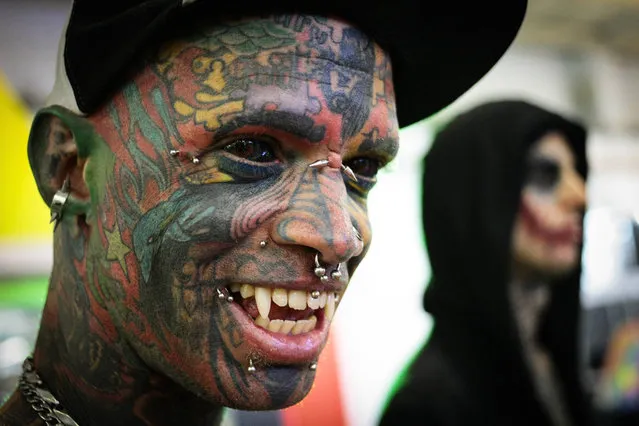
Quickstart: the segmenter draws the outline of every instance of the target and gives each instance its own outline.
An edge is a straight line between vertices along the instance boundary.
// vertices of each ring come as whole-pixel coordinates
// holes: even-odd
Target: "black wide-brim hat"
[[[214,22],[228,16],[246,16],[299,13],[340,18],[359,28],[390,54],[400,128],[426,118],[449,105],[481,79],[505,53],[515,38],[524,18],[527,0],[479,0],[462,2],[450,0],[429,1],[425,0],[370,0],[366,2],[351,0],[114,0],[107,1],[74,0],[69,19],[61,40],[56,81],[47,104],[60,104],[80,114],[89,114],[97,109],[123,82],[132,65],[138,62],[144,52],[158,42],[177,25],[183,24],[196,13],[200,20],[204,14]]]

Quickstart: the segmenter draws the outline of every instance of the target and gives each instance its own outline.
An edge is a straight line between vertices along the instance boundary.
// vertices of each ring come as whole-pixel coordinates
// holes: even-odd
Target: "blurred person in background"
[[[581,381],[578,336],[580,305],[580,288],[582,221],[586,203],[585,182],[587,174],[586,131],[583,125],[524,101],[504,100],[481,105],[456,117],[438,134],[424,161],[422,210],[425,235],[433,276],[424,296],[424,307],[435,319],[432,335],[408,368],[404,381],[392,398],[382,415],[380,425],[495,426],[587,426],[594,422],[588,397]]]
[[[296,404],[309,392],[335,308],[372,238],[365,203],[379,169],[392,160],[398,148],[398,129],[429,116],[453,101],[488,71],[513,41],[525,13],[525,0],[463,7],[426,7],[410,0],[365,7],[347,2],[255,2],[165,1],[94,2],[76,0],[61,44],[57,80],[47,106],[34,119],[27,152],[42,198],[50,204],[54,229],[54,265],[34,355],[26,359],[18,389],[0,410],[1,425],[198,425],[218,423],[225,406],[248,410],[272,410]],[[447,78],[424,86],[424,69]]]

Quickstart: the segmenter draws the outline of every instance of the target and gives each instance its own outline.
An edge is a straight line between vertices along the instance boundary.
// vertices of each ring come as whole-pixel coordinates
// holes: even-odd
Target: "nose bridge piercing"
[[[317,169],[325,167],[329,165],[330,163],[328,159],[320,159],[322,160],[317,160],[308,165],[309,168]],[[347,176],[351,181],[358,182],[357,178],[355,174],[350,167],[341,164],[340,168]]]

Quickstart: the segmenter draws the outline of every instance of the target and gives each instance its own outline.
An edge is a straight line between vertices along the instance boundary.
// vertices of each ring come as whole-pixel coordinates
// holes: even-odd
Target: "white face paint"
[[[554,132],[547,134],[534,144],[529,154],[527,177],[522,193],[520,208],[515,221],[512,240],[513,253],[515,264],[523,270],[542,276],[557,276],[570,272],[577,265],[580,255],[580,246],[582,234],[581,223],[581,215],[586,203],[584,180],[575,168],[575,158],[567,141],[561,134]]]

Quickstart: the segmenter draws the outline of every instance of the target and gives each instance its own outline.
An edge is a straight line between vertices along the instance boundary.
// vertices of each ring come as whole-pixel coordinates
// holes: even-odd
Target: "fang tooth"
[[[326,304],[327,298],[327,294],[326,292],[322,292],[321,291],[319,300],[320,304],[320,308],[324,308]]]
[[[291,331],[291,334],[296,335],[303,333],[305,328],[308,321],[309,320],[298,320],[295,325]]]
[[[288,304],[290,308],[297,310],[302,310],[306,309],[307,305],[307,295],[306,291],[295,290],[291,290],[288,294]]]
[[[289,320],[285,320],[284,319],[283,324],[279,331],[281,333],[286,334],[290,333],[296,324],[296,321]]]
[[[273,319],[275,320],[271,320],[268,326],[268,330],[272,332],[280,332],[283,325],[284,321],[280,319]]]
[[[272,291],[272,299],[275,304],[281,307],[287,306],[288,302],[288,294],[287,290],[281,288],[277,288],[273,290]]]
[[[269,325],[270,322],[268,318],[265,318],[261,316],[259,316],[254,320],[255,324],[263,328],[267,329]]]
[[[328,321],[331,321],[334,315],[335,311],[335,293],[331,292],[329,292],[327,296],[327,299],[325,309],[325,316]]]
[[[241,284],[237,283],[232,283],[229,287],[232,293],[233,292],[239,292],[241,287]]]
[[[250,297],[254,295],[255,293],[255,287],[249,284],[242,284],[240,287],[240,292],[241,296],[245,299]]]
[[[313,298],[311,293],[309,293],[307,299],[307,303],[308,307],[314,310],[319,309],[320,305],[320,301],[319,297],[317,298]]]
[[[268,318],[269,313],[271,308],[271,289],[264,287],[255,287],[255,298],[257,306],[260,316],[265,317],[263,318]]]
[[[305,333],[309,332],[314,329],[317,323],[317,317],[313,315],[307,320],[303,330],[303,333]]]

